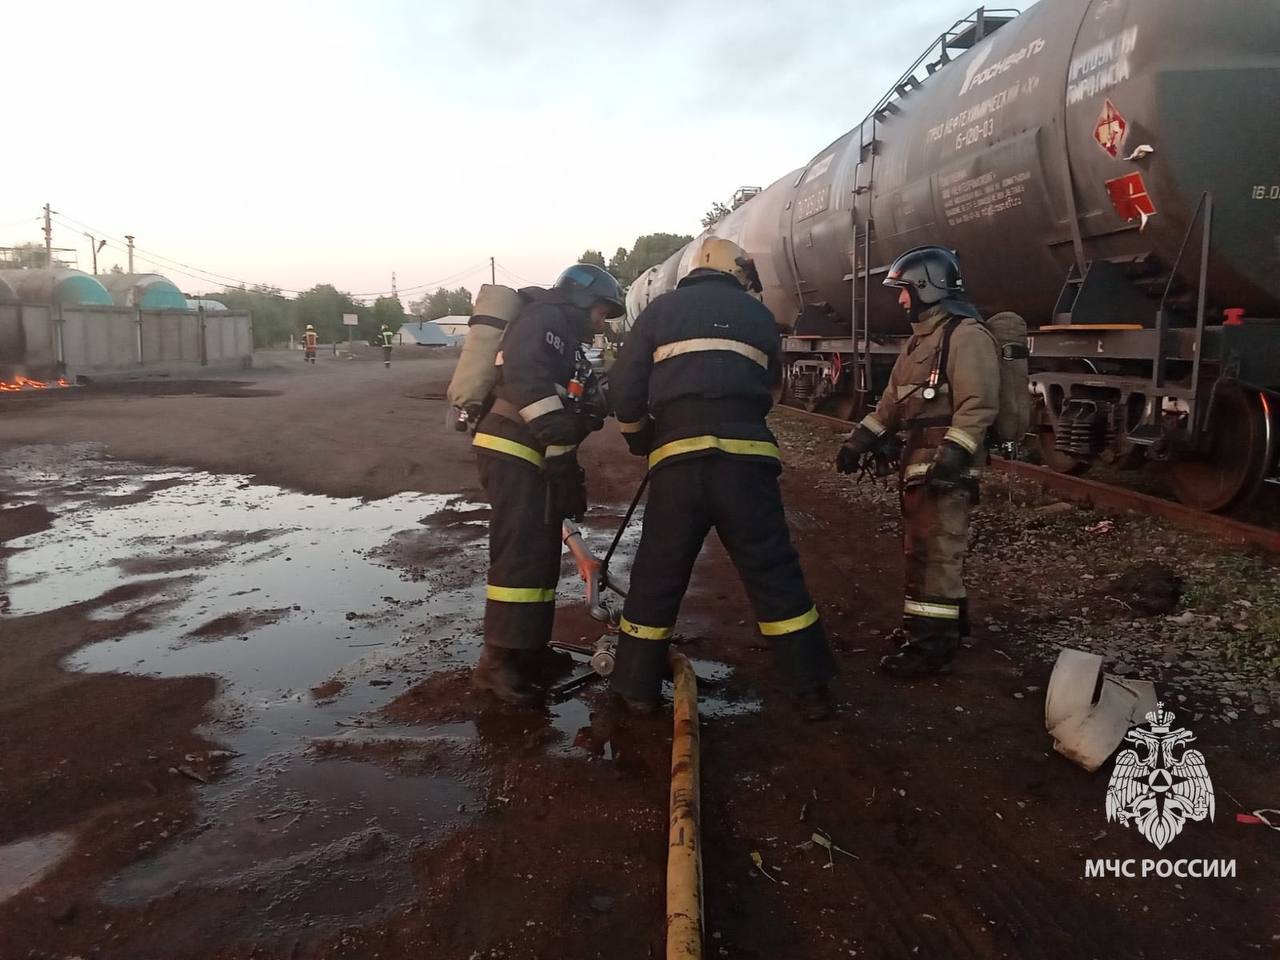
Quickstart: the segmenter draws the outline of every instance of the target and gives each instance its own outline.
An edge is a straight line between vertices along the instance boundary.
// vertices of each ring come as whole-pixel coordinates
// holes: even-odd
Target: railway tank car
[[[1162,460],[1178,497],[1203,509],[1222,510],[1248,499],[1275,472],[1280,403],[1280,103],[1280,4],[1267,0],[1042,0],[1024,12],[980,9],[939,36],[858,126],[719,221],[709,232],[733,239],[755,256],[784,342],[784,401],[852,416],[874,398],[907,331],[904,317],[879,280],[897,254],[921,243],[942,243],[960,251],[971,296],[983,311],[1016,310],[1030,323],[1034,388],[1039,399],[1035,439],[1047,464],[1076,473],[1098,459],[1125,467]],[[640,277],[628,293],[630,316],[675,283],[684,249]]]

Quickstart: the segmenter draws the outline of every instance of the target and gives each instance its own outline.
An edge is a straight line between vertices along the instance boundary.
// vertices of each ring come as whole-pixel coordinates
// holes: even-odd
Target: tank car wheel
[[[1180,502],[1204,511],[1221,512],[1248,501],[1258,490],[1274,461],[1274,436],[1276,427],[1270,406],[1262,395],[1236,387],[1220,390],[1213,414],[1213,428],[1207,451],[1175,460],[1168,465],[1167,473],[1175,495]]]

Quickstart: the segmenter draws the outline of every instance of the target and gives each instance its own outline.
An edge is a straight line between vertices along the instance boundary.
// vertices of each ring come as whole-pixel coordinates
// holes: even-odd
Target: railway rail
[[[1124,510],[1162,519],[1182,528],[1208,534],[1224,541],[1280,553],[1280,532],[1217,514],[1204,512],[1180,503],[1114,485],[1054,471],[1045,467],[1000,457],[992,457],[992,467],[1010,477],[1031,483],[1069,500],[1102,509]],[[851,421],[812,412],[792,406],[778,405],[777,409],[845,432],[855,426]]]

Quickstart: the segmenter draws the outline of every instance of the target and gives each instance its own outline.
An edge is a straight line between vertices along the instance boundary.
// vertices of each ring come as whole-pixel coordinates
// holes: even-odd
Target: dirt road
[[[515,712],[472,697],[464,677],[477,652],[485,563],[485,517],[466,436],[445,430],[441,394],[451,359],[302,364],[283,354],[237,380],[88,388],[0,399],[0,958],[642,958],[661,957],[669,718],[618,718],[593,686],[544,712]],[[679,626],[703,678],[703,821],[708,956],[738,958],[1259,957],[1280,951],[1280,833],[1235,823],[1236,811],[1277,804],[1280,692],[1273,670],[1229,664],[1207,647],[1168,658],[1170,613],[1117,612],[1090,583],[1146,560],[1177,566],[1267,561],[1221,555],[1154,526],[1075,511],[1045,521],[1032,505],[989,498],[975,530],[975,638],[949,679],[902,685],[880,678],[873,666],[901,604],[896,502],[889,491],[851,488],[828,472],[832,435],[778,418],[792,531],[842,664],[837,718],[805,725],[780,698],[735,574],[717,542],[707,545]],[[1071,639],[1118,654],[1133,675],[1152,677],[1197,735],[1218,792],[1214,823],[1191,823],[1164,852],[1103,816],[1108,767],[1091,776],[1054,754],[1043,728],[1043,691],[1053,647]],[[609,428],[583,447],[594,504],[587,523],[599,545],[615,527],[641,471]],[[1084,878],[1087,859],[1235,859],[1232,879]],[[568,639],[594,635],[566,568],[556,632]],[[822,829],[853,856],[829,856],[809,838]]]

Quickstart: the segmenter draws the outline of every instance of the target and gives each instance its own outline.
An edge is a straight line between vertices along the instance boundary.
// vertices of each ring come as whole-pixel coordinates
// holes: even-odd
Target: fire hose
[[[666,960],[699,960],[702,956],[702,870],[700,840],[700,747],[696,676],[688,658],[673,651],[668,657],[674,678],[674,721],[669,808],[669,839],[666,904]]]
[[[700,748],[696,675],[688,657],[673,650],[668,655],[674,686],[674,719],[669,800],[669,833],[666,887],[666,960],[702,960],[703,929],[702,906],[703,897],[700,834]],[[645,491],[650,476],[646,473],[603,559],[597,559],[584,542],[579,528],[571,520],[563,523],[563,541],[574,558],[587,589],[586,603],[592,617],[608,625],[609,631],[590,650],[554,641],[551,646],[589,656],[593,673],[584,676],[608,676],[614,667],[614,641],[619,617],[605,598],[606,589],[626,596],[627,585],[609,576],[608,565]]]

